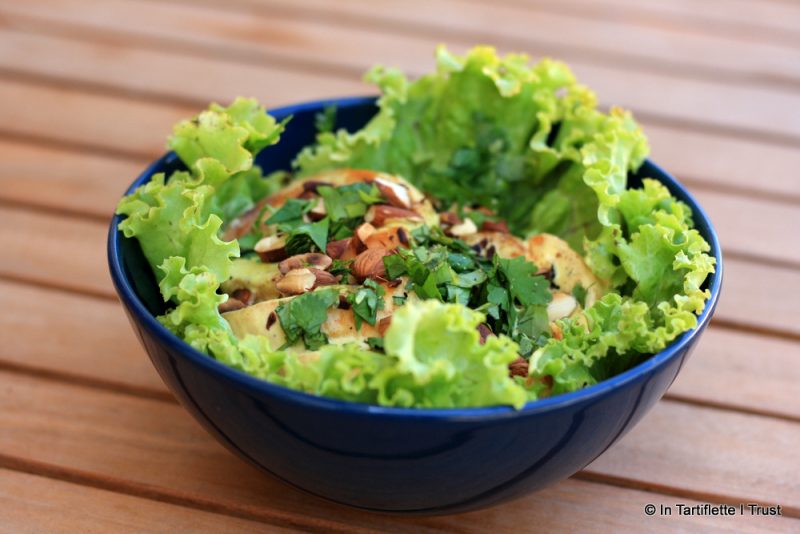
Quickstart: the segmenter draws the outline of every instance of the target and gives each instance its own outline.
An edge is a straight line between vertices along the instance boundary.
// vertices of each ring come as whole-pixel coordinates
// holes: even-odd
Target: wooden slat
[[[237,7],[268,15],[275,12],[299,15],[310,19],[333,20],[357,28],[361,26],[386,26],[391,30],[417,34],[425,32],[446,40],[453,36],[479,42],[492,42],[507,48],[548,47],[550,54],[568,56],[597,63],[624,65],[641,69],[674,71],[696,75],[730,75],[757,83],[772,79],[798,81],[800,53],[795,47],[730,37],[707,31],[692,31],[679,24],[640,24],[641,19],[634,15],[618,21],[609,16],[591,16],[608,8],[601,2],[585,2],[581,7],[592,13],[582,13],[568,2],[520,1],[502,1],[489,4],[474,0],[446,0],[435,2],[412,0],[405,2],[353,0],[331,3],[320,0],[301,0],[288,4],[281,0],[233,0],[222,5],[210,0],[202,0],[206,5],[226,8]],[[174,0],[182,3],[196,5],[193,0]],[[800,18],[794,10],[794,22],[800,22]]]
[[[366,93],[368,88],[355,77],[349,79],[274,67],[266,62],[255,65],[229,59],[225,60],[122,45],[113,43],[93,42],[0,29],[0,45],[5,52],[0,57],[0,69],[58,79],[78,80],[101,87],[111,87],[118,93],[186,103],[198,107],[205,107],[209,101],[229,102],[238,96],[254,96],[271,104]],[[70,62],[63,62],[62,57],[70,57]],[[52,54],[53,50],[59,50],[59,54]]]
[[[470,514],[427,518],[400,517],[363,513],[317,500],[262,475],[235,458],[205,435],[178,406],[25,377],[0,375],[0,422],[5,430],[0,436],[1,463],[31,463],[78,471],[100,484],[126,486],[132,493],[146,487],[151,494],[175,495],[188,502],[215,503],[215,510],[267,520],[332,530],[370,528],[420,532],[435,529],[474,531],[518,531],[520,525],[536,525],[542,529],[574,530],[598,520],[599,524],[618,525],[621,516],[641,522],[643,503],[673,499],[655,495],[568,481],[547,491],[484,511]],[[735,462],[743,452],[761,454],[758,464],[742,462],[738,472],[731,473],[732,480],[720,488],[738,489],[746,481],[753,486],[742,496],[731,491],[714,498],[734,499],[761,495],[765,501],[795,506],[798,490],[784,473],[776,472],[786,450],[784,443],[767,443],[760,439],[766,432],[778,430],[788,439],[796,435],[800,426],[758,418],[741,432],[742,447],[732,448],[729,454]],[[629,448],[652,438],[652,434],[663,437],[663,428],[650,423],[683,424],[695,445],[703,445],[721,435],[702,436],[703,428],[674,418],[682,416],[681,406],[664,402],[637,429],[637,438],[632,434],[622,442]],[[708,451],[699,446],[681,452],[688,457],[663,458],[651,464],[660,468],[667,461],[701,463]],[[744,416],[721,412],[714,428],[737,425]],[[796,523],[777,517],[773,523],[750,522],[750,527],[790,528]],[[648,454],[671,453],[671,448],[661,445]],[[712,473],[701,465],[695,476],[699,478]],[[651,480],[670,476],[650,469]],[[678,526],[653,521],[652,528]],[[700,480],[694,481],[702,491],[707,485]],[[706,518],[710,525],[723,526],[712,518]]]
[[[614,20],[630,25],[660,28],[682,33],[695,32],[716,33],[747,41],[784,43],[790,45],[800,44],[800,10],[795,2],[738,0],[705,0],[701,2],[690,0],[671,0],[667,2],[659,0],[642,1],[638,0],[564,0],[554,3],[543,0],[502,0],[508,3],[528,6],[533,9],[552,10],[578,17],[592,17]]]
[[[79,485],[29,474],[0,469],[0,523],[5,532],[48,532],[52,533],[97,532],[184,532],[207,533],[229,530],[247,532],[290,532],[280,527],[207,512]]]
[[[4,281],[0,281],[0,329],[3,345],[0,366],[24,369],[28,372],[37,372],[83,383],[102,384],[106,387],[159,398],[171,398],[133,332],[120,306],[117,302]],[[32,342],[45,338],[48,342]]]
[[[94,221],[84,220],[3,207],[0,207],[0,215],[6,228],[0,235],[0,275],[66,288],[72,290],[111,297],[114,293],[107,266],[105,242],[107,233],[107,225]],[[110,205],[109,212],[114,209]]]
[[[788,508],[784,513],[795,515],[800,514],[800,483],[796,475],[798,455],[797,445],[800,441],[800,424],[752,415],[734,414],[677,403],[661,402],[637,427],[587,468],[589,472],[633,480],[657,489],[667,487],[691,487],[696,493],[720,494],[747,497],[744,501],[783,504]]]
[[[4,163],[0,168],[0,198],[6,201],[93,216],[104,220],[108,219],[116,201],[123,193],[136,176],[146,167],[149,159],[127,160],[110,157],[101,153],[83,153],[47,146],[41,146],[8,139],[0,139],[0,159]]]
[[[670,389],[668,395],[673,398],[679,398],[742,410],[769,413],[800,421],[800,398],[797,394],[797,386],[800,382],[800,366],[798,362],[800,343],[719,328],[712,325],[706,332],[689,360]]]
[[[0,30],[0,47],[15,52],[0,55],[0,67],[16,72],[112,88],[116,94],[133,94],[168,101],[152,107],[151,114],[162,108],[170,118],[179,112],[169,110],[171,104],[179,100],[190,100],[192,104],[187,110],[203,107],[210,101],[226,102],[238,95],[254,95],[271,105],[346,94],[366,94],[373,91],[356,80],[344,80],[330,76],[317,76],[303,72],[231,64],[228,60],[195,58],[111,43],[92,42]],[[797,201],[800,197],[800,181],[795,179],[795,171],[800,165],[800,152],[791,148],[676,129],[644,121],[643,126],[650,140],[654,158],[680,177],[695,183],[750,193],[754,191]],[[88,133],[72,134],[84,121],[92,123],[93,112],[81,113],[79,108],[75,114],[67,115],[61,123],[72,124],[64,135],[65,139],[80,139],[93,144],[120,150],[146,151],[157,141],[158,132],[150,125],[152,136],[143,147],[131,145],[136,139],[126,135],[93,136],[94,126],[87,128]],[[54,96],[52,90],[42,91],[38,85],[13,85],[6,91],[16,94],[25,91],[25,101],[30,103],[28,112],[36,115]],[[50,128],[40,131],[26,121],[22,124],[7,123],[3,126],[7,131],[49,136],[58,135]],[[137,116],[125,98],[105,100],[106,106],[116,102],[120,109],[110,110],[113,116]],[[71,57],[68,66],[49,52],[55,47]],[[88,109],[92,109],[92,97],[85,98],[76,90],[69,98],[84,101]],[[187,74],[208,78],[204,83],[187,83]],[[165,117],[152,123],[168,129],[169,118]],[[16,169],[2,169],[5,177]],[[129,123],[121,122],[119,126],[130,127]]]
[[[158,104],[74,91],[66,88],[51,86],[46,87],[13,81],[0,80],[0,101],[16,103],[4,106],[1,113],[0,132],[11,132],[15,135],[45,140],[57,140],[69,145],[95,147],[117,157],[120,153],[136,157],[153,157],[165,151],[165,139],[176,122],[198,112],[198,107]]]
[[[193,6],[150,4],[144,10],[138,2],[87,0],[35,0],[3,8],[8,18],[16,24],[24,24],[13,14],[34,15],[38,18],[70,23],[80,33],[93,28],[117,39],[132,35],[157,39],[164,45],[178,43],[255,61],[293,61],[313,71],[335,65],[355,74],[376,63],[397,65],[413,73],[428,72],[431,67],[431,52],[440,39],[435,36],[388,35],[387,28],[376,29],[348,28],[275,16],[261,17]],[[787,91],[676,77],[671,75],[619,69],[571,59],[574,69],[583,82],[596,89],[604,101],[629,107],[648,117],[658,117],[662,120],[732,130],[741,135],[756,136],[794,145],[800,143],[800,95]],[[449,40],[456,49],[472,46],[474,39],[459,40],[454,38]],[[530,52],[540,54],[548,51],[531,47]],[[337,46],[332,54],[331,42]]]

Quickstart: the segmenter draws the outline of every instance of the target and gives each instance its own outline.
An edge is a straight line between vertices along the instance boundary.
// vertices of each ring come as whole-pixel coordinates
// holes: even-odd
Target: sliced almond
[[[412,203],[408,188],[403,185],[392,182],[382,178],[376,178],[373,182],[378,188],[383,197],[384,197],[390,205],[401,208],[408,209],[411,207]]]
[[[255,252],[261,257],[262,261],[271,262],[281,261],[287,257],[286,249],[285,248],[286,242],[284,237],[275,235],[271,236],[267,236],[258,241],[254,247]]]
[[[408,219],[419,220],[423,218],[414,211],[407,209],[386,205],[380,204],[371,206],[365,215],[364,220],[372,224],[376,227],[383,226],[389,219]]]
[[[477,329],[479,333],[480,339],[480,343],[481,345],[485,344],[487,337],[493,334],[490,328],[484,322],[478,325]]]
[[[332,263],[332,258],[325,254],[317,253],[305,253],[290,257],[280,262],[279,269],[282,274],[285,274],[295,269],[300,269],[304,267],[311,267],[325,271]]]
[[[462,222],[453,226],[446,231],[447,234],[456,237],[464,237],[470,235],[476,234],[478,230],[474,222],[469,218],[467,218]]]
[[[316,282],[316,276],[310,269],[302,268],[289,271],[284,277],[277,281],[276,287],[282,294],[289,295],[298,295],[306,292],[312,289]]]
[[[567,317],[574,311],[577,306],[577,302],[574,297],[565,293],[558,292],[553,294],[553,298],[547,306],[548,321],[552,322],[562,318]]]
[[[382,277],[386,275],[385,267],[383,261],[384,257],[390,255],[390,252],[384,248],[377,247],[363,251],[355,258],[352,269],[352,273],[359,279]]]

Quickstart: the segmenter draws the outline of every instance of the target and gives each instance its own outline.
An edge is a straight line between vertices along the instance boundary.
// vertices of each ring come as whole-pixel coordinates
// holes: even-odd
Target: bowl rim
[[[276,396],[287,402],[294,402],[318,409],[349,412],[356,415],[380,415],[426,419],[488,420],[520,417],[563,408],[603,396],[622,386],[647,379],[651,372],[665,365],[679,354],[701,334],[710,320],[719,299],[723,275],[723,260],[718,236],[710,219],[698,202],[678,180],[648,158],[641,165],[649,165],[662,177],[656,178],[691,207],[696,228],[700,221],[707,229],[707,238],[716,261],[716,271],[712,273],[709,286],[710,295],[694,329],[683,333],[664,349],[634,367],[591,386],[573,392],[527,402],[520,410],[506,405],[464,408],[411,408],[391,407],[329,398],[306,393],[260,379],[228,366],[191,346],[164,327],[149,311],[138,295],[125,272],[120,244],[125,238],[117,228],[122,216],[114,214],[110,223],[107,245],[108,261],[113,283],[120,299],[139,323],[174,353],[209,372],[256,393]],[[339,98],[314,100],[275,108],[266,111],[279,120],[295,113],[319,109],[333,104],[341,108],[375,105],[376,96],[356,96]],[[125,197],[151,179],[156,170],[163,164],[174,161],[177,157],[174,152],[168,152],[148,166],[125,191]]]

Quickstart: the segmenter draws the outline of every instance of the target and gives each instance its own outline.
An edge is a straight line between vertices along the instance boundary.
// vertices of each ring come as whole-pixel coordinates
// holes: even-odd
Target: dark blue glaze
[[[718,271],[707,283],[712,293],[696,329],[684,334],[665,350],[620,375],[584,390],[527,404],[521,411],[500,407],[473,409],[398,409],[351,403],[316,397],[264,382],[222,365],[176,338],[153,318],[164,309],[153,276],[135,240],[126,239],[116,230],[119,218],[112,220],[108,243],[109,265],[116,289],[133,326],[162,379],[187,410],[214,436],[233,452],[276,477],[319,496],[366,509],[397,512],[438,513],[461,511],[486,506],[546,487],[579,471],[630,430],[664,394],[691,352],[710,319],[718,299],[722,278],[722,260],[717,236],[704,212],[682,185],[649,160],[631,182],[636,185],[641,175],[656,178],[692,208],[697,229],[710,242]],[[338,127],[359,128],[375,113],[374,98],[354,98],[285,107],[271,112],[277,119],[294,116],[279,144],[264,151],[258,159],[265,171],[287,168],[298,151],[314,140],[313,115],[329,103],[338,104]],[[145,171],[130,187],[128,194],[157,172],[169,172],[182,166],[174,154],[168,154]]]

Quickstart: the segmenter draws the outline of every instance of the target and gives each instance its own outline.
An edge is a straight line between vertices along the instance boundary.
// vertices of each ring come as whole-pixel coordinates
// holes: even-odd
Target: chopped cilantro
[[[348,295],[347,299],[351,306],[354,313],[356,330],[360,330],[362,321],[374,326],[377,320],[377,311],[383,309],[384,305],[383,296],[385,292],[384,288],[372,279],[367,279],[362,287]]]
[[[281,226],[278,228],[289,233],[286,242],[286,251],[290,256],[310,251],[313,243],[321,252],[326,250],[329,223],[329,219],[326,217],[319,221],[312,223],[306,223],[293,227],[285,227]]]
[[[381,337],[367,337],[366,341],[369,347],[375,350],[384,351],[384,339]]]
[[[314,207],[316,201],[302,199],[290,198],[266,220],[265,224],[294,223],[298,221],[302,221],[302,216]]]
[[[328,343],[328,338],[321,330],[322,324],[327,320],[327,309],[339,301],[338,291],[334,289],[324,289],[303,294],[279,305],[275,311],[286,337],[286,342],[281,349],[294,345],[298,340],[302,340],[306,348],[310,350],[316,350],[321,346]]]
[[[542,276],[536,274],[537,269],[534,264],[521,257],[516,257],[511,259],[498,259],[498,264],[500,269],[506,277],[508,287],[512,295],[523,305],[544,304],[548,303],[552,297],[548,290],[549,284],[547,280]]]
[[[405,305],[407,298],[406,296],[393,296],[392,298],[395,306],[401,306]]]
[[[572,294],[582,307],[585,308],[585,305],[587,293],[587,289],[583,287],[579,282],[573,287]]]
[[[314,117],[314,121],[315,127],[318,133],[323,133],[332,132],[335,128],[337,112],[337,107],[334,103],[333,105],[325,106],[322,111],[317,113]]]
[[[354,261],[350,260],[335,259],[332,263],[328,270],[332,275],[337,276],[341,276],[345,278],[350,274],[350,270],[353,262]]]

